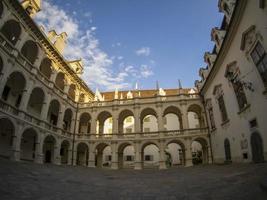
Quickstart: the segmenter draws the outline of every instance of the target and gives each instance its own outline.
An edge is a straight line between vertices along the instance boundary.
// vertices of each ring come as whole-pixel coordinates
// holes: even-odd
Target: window
[[[209,108],[208,109],[208,113],[210,121],[211,129],[215,129],[215,123],[214,119],[213,108],[211,107]]]
[[[224,2],[223,8],[227,14],[228,16],[230,14],[230,10],[227,4],[225,3]]]
[[[223,96],[220,96],[218,99],[219,108],[221,112],[222,121],[224,122],[227,121],[228,118],[226,110],[224,101]]]
[[[105,161],[106,160],[107,161],[111,161],[112,157],[111,155],[106,155]]]
[[[126,156],[125,157],[125,161],[133,161],[134,160],[134,156],[128,155]]]
[[[145,161],[153,161],[153,155],[145,155]]]
[[[2,99],[6,101],[7,101],[9,93],[11,89],[10,87],[6,86],[5,85],[2,95]]]
[[[255,47],[251,53],[251,55],[252,59],[258,70],[265,85],[266,87],[267,85],[267,55],[264,49],[260,43],[258,42]]]
[[[237,81],[232,82],[232,83],[236,97],[238,102],[239,108],[240,110],[244,108],[247,104],[247,101],[245,93],[243,87],[242,83],[239,80]]]

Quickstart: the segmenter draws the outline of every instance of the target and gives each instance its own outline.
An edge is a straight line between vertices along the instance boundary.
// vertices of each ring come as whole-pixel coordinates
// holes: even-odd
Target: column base
[[[191,160],[186,160],[186,162],[185,167],[189,167],[193,166],[192,160],[190,159]]]
[[[165,161],[159,161],[159,169],[162,170],[167,169]]]
[[[20,161],[20,151],[16,150],[13,150],[11,156],[10,155],[10,160],[15,161]]]
[[[135,162],[134,166],[134,170],[142,170],[142,163],[140,162]]]
[[[117,170],[118,168],[118,162],[112,162],[111,167],[111,169]]]
[[[43,155],[37,155],[34,161],[34,163],[41,164],[43,164]]]
[[[95,161],[89,161],[88,166],[90,168],[96,168],[95,163]]]

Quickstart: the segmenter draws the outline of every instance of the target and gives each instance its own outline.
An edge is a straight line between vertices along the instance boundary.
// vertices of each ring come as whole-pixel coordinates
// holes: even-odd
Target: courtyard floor
[[[161,171],[154,169],[149,169],[140,171],[128,170],[121,170],[115,171],[107,169],[94,169],[82,167],[59,166],[49,165],[41,165],[24,162],[14,162],[0,158],[0,200],[18,200],[22,199],[29,200],[78,200],[82,199],[91,200],[125,200],[207,200],[267,200],[267,163],[261,164],[248,164],[214,165],[198,166],[187,168],[179,167]]]

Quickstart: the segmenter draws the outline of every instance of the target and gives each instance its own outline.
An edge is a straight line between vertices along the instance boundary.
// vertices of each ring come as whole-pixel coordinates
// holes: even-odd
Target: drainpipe
[[[208,135],[210,146],[211,156],[212,162],[212,164],[214,160],[213,155],[213,151],[211,143],[211,136],[210,129],[208,121],[207,113],[205,107],[205,100],[203,95],[201,94],[198,95],[201,97],[201,101],[203,105],[204,109],[205,116],[208,128]]]
[[[79,102],[77,102],[76,107],[75,120],[74,124],[74,128],[72,142],[72,157],[71,164],[73,167],[74,163],[74,147],[75,143],[76,129],[77,123],[78,109]]]

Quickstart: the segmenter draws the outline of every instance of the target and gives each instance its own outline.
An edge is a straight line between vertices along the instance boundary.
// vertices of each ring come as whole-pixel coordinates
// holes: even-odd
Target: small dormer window
[[[219,38],[217,34],[215,34],[215,40],[218,45],[220,45],[220,43]]]
[[[230,15],[230,11],[229,6],[225,3],[224,2],[223,8],[227,14],[228,15]]]

